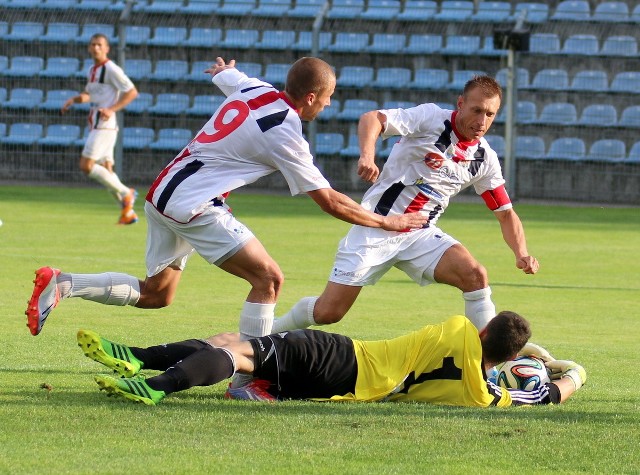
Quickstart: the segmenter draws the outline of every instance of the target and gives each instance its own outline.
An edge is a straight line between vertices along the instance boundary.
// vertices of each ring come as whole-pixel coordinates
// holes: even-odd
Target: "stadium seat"
[[[4,123],[0,123],[0,141],[1,143],[1,139],[6,136],[7,126],[8,125]]]
[[[94,65],[94,62],[92,58],[85,58],[82,62],[81,66],[75,75],[76,78],[87,79],[90,68]]]
[[[402,21],[414,21],[425,22],[432,19],[435,14],[437,13],[438,5],[436,1],[426,0],[405,0],[404,7],[401,12],[397,14],[396,19]]]
[[[586,155],[586,145],[583,139],[576,137],[564,137],[553,140],[550,145],[546,158],[552,160],[570,160],[575,161],[584,159]]]
[[[572,21],[581,22],[590,20],[591,12],[589,2],[585,0],[563,0],[558,3],[554,12],[550,17],[550,20],[555,21]]]
[[[484,71],[474,70],[453,70],[452,80],[447,87],[448,89],[461,92],[466,84],[466,83],[475,76],[487,75]]]
[[[10,91],[8,100],[2,104],[2,108],[13,109],[25,109],[29,110],[38,108],[43,99],[44,94],[43,90],[35,88],[15,88]]]
[[[185,114],[193,116],[212,116],[214,113],[224,101],[227,97],[220,95],[196,95],[193,100],[193,104],[189,108],[185,110]]]
[[[439,11],[433,16],[433,20],[445,22],[464,22],[470,19],[470,18],[474,12],[475,6],[473,1],[444,0],[440,4]]]
[[[338,155],[344,147],[344,136],[340,133],[320,133],[316,135],[315,150],[315,155],[326,155],[324,156]]]
[[[38,8],[42,1],[43,0],[7,0],[4,6],[15,9],[33,9]]]
[[[640,71],[627,71],[625,72],[620,72],[615,75],[611,83],[610,88],[610,92],[631,93],[640,94]]]
[[[285,64],[272,63],[268,63],[265,69],[265,72],[262,78],[264,81],[275,86],[279,88],[283,87],[286,81],[287,74],[289,70],[291,65],[287,63]]]
[[[12,58],[11,57],[10,67],[3,72],[3,76],[18,77],[31,77],[38,76],[43,69],[44,71],[44,59],[40,57],[30,56],[17,56]]]
[[[44,24],[37,22],[29,22],[19,21],[12,24],[10,32],[4,36],[3,40],[14,41],[28,41],[32,42],[37,41],[44,35],[45,31]]]
[[[360,156],[360,151],[358,135],[356,134],[349,134],[346,146],[340,150],[339,155],[344,158],[356,158]],[[377,150],[380,147],[376,147]]]
[[[512,21],[517,21],[523,14],[526,10],[525,23],[533,23],[537,24],[546,22],[549,16],[549,8],[548,4],[541,2],[525,2],[521,3],[517,3],[514,7],[514,12],[512,17]]]
[[[569,88],[569,79],[567,71],[563,69],[541,69],[534,77],[530,86],[532,89],[551,90],[564,90]]]
[[[411,80],[412,71],[407,68],[381,68],[376,71],[375,78],[371,83],[370,86],[374,88],[389,89],[400,89],[406,87]]]
[[[509,20],[511,16],[511,3],[504,1],[483,1],[478,3],[478,7],[476,13],[471,16],[471,21],[478,22],[494,23],[499,22],[504,22]]]
[[[3,87],[0,87],[0,107],[6,101],[7,97],[7,89]]]
[[[622,140],[616,139],[601,139],[593,142],[590,147],[588,155],[586,157],[587,160],[595,161],[614,162],[622,162],[627,158],[626,145]]]
[[[135,100],[128,105],[127,104],[126,111],[128,113],[137,114],[141,114],[145,112],[153,105],[154,97],[151,93],[140,92],[139,93]]]
[[[378,109],[378,105],[376,101],[363,99],[346,99],[344,103],[342,110],[336,115],[336,119],[343,121],[358,121],[361,115],[367,112]]]
[[[570,89],[574,91],[581,91],[604,92],[608,91],[609,85],[608,76],[606,71],[594,70],[585,70],[581,71],[578,71],[571,82]]]
[[[185,4],[180,8],[180,12],[185,14],[202,15],[210,15],[215,13],[220,6],[220,2],[217,0],[186,0],[186,4]]]
[[[191,64],[189,73],[182,80],[201,82],[211,82],[211,75],[203,71],[207,70],[212,64],[212,61],[196,61]]]
[[[0,140],[3,144],[20,145],[31,145],[36,143],[42,136],[43,126],[38,123],[13,123],[9,128],[9,133],[4,137],[0,138]]]
[[[74,77],[78,71],[80,66],[80,59],[73,57],[50,57],[47,61],[45,68],[38,73],[42,77],[55,77],[66,78]]]
[[[146,45],[151,37],[151,29],[149,26],[139,25],[126,25],[125,28],[126,41],[128,45]]]
[[[452,103],[440,102],[435,102],[434,104],[444,110],[448,110],[452,111],[457,109],[456,105]]]
[[[103,34],[113,43],[116,37],[115,33],[115,29],[113,25],[92,23],[88,23],[83,25],[81,29],[81,33],[75,40],[76,43],[89,44],[91,38],[94,34],[99,33]]]
[[[577,110],[574,104],[566,102],[553,102],[544,106],[541,111],[537,123],[545,125],[573,125],[577,120]]]
[[[46,146],[67,146],[74,145],[76,141],[80,138],[81,129],[79,125],[63,124],[54,124],[48,126],[44,137],[38,140],[38,144]]]
[[[565,41],[560,53],[568,55],[586,55],[593,56],[598,54],[600,50],[599,40],[594,34],[576,34],[574,35],[570,35]]]
[[[152,114],[171,115],[179,115],[188,109],[190,105],[190,99],[189,95],[180,93],[161,93],[156,96],[154,105],[148,108],[147,111]]]
[[[332,4],[327,13],[327,18],[332,19],[347,19],[349,20],[357,18],[364,10],[365,5],[364,0],[333,0]]]
[[[315,18],[320,10],[321,10],[326,0],[296,0],[295,5],[292,9],[287,12],[287,17],[296,18]]]
[[[343,66],[341,69],[337,78],[337,83],[338,87],[348,87],[361,88],[368,87],[373,81],[375,73],[373,67],[363,66]]]
[[[262,63],[244,62],[242,63],[237,63],[235,68],[244,73],[249,77],[258,78],[262,77]]]
[[[329,106],[324,108],[322,112],[318,116],[318,120],[323,121],[327,121],[335,118],[341,109],[341,101],[337,99],[331,99],[331,102]]]
[[[292,51],[303,51],[305,52],[312,51],[313,46],[312,39],[312,32],[308,31],[299,31],[297,40],[291,46]],[[332,41],[332,32],[319,32],[318,45],[319,51],[326,51],[328,47]]]
[[[555,33],[533,33],[530,37],[530,53],[549,54],[560,53],[560,37]]]
[[[632,23],[640,23],[640,4],[637,4],[633,9],[631,13],[629,18]]]
[[[368,33],[357,33],[339,32],[335,34],[334,42],[327,47],[327,50],[331,52],[338,52],[357,53],[365,49],[368,45],[369,41],[369,37]]]
[[[164,81],[181,81],[189,72],[189,65],[187,61],[179,60],[158,60],[155,64],[150,79]]]
[[[226,31],[224,39],[219,43],[219,47],[233,49],[248,49],[252,48],[259,38],[259,31],[251,29],[230,29]]]
[[[222,38],[222,29],[218,28],[210,28],[194,27],[189,29],[188,37],[183,41],[182,46],[191,47],[212,48],[219,45]],[[208,63],[212,64],[213,60]]]
[[[9,23],[5,21],[0,21],[0,38],[3,38],[8,34],[9,30]]]
[[[593,21],[602,22],[625,22],[629,20],[629,8],[626,2],[620,1],[605,1],[596,4],[592,18]]]
[[[442,49],[444,41],[442,36],[435,34],[411,34],[409,38],[407,46],[404,50],[404,53],[408,54],[425,55],[437,53]]]
[[[401,0],[368,0],[366,9],[360,14],[360,18],[366,20],[376,20],[391,21],[400,13],[401,7]]]
[[[516,72],[517,78],[516,77],[517,84],[517,88],[521,88],[524,89],[528,87],[530,83],[530,79],[529,70],[523,67],[519,67]],[[504,88],[507,86],[508,74],[508,68],[502,68],[496,73],[495,78],[498,83]]]
[[[283,18],[292,7],[292,0],[259,0],[258,7],[250,13],[254,16],[257,17]]]
[[[391,101],[386,101],[382,104],[381,109],[406,109],[411,108],[416,106],[416,103],[411,101],[405,101],[389,100]]]
[[[78,0],[78,4],[74,6],[75,9],[91,11],[106,11],[110,9],[114,4],[113,0]]]
[[[75,141],[73,145],[80,146],[78,147],[83,147],[85,144],[89,134],[89,126],[85,126],[83,130],[82,135],[79,139]]]
[[[535,102],[531,101],[523,101],[525,100],[516,102],[515,121],[519,124],[526,124],[535,123],[537,120],[537,106]],[[497,123],[506,122],[506,108],[503,106],[495,120]]]
[[[441,54],[456,56],[467,55],[474,55],[480,48],[481,44],[481,40],[480,36],[458,35],[450,35],[446,37],[446,44],[440,51]]]
[[[183,6],[183,0],[147,0],[146,4],[141,5],[140,11],[145,13],[158,14],[170,14],[178,12]],[[136,11],[136,7],[134,7],[134,11]]]
[[[154,46],[163,46],[174,47],[181,46],[183,42],[187,40],[187,28],[183,27],[173,27],[159,26],[154,29],[152,37],[148,40],[147,44]]]
[[[56,111],[60,111],[64,103],[69,99],[79,94],[77,91],[65,89],[61,90],[54,89],[47,91],[44,101],[40,104],[40,108],[45,110]],[[74,104],[72,108],[75,109],[82,104]]]
[[[80,29],[79,25],[74,23],[49,23],[47,27],[46,34],[41,37],[39,41],[47,42],[66,43],[74,41],[77,36],[79,35]]]
[[[515,154],[517,159],[541,159],[545,158],[545,142],[540,136],[517,136],[515,142]]]
[[[396,54],[403,51],[407,40],[405,34],[397,34],[375,33],[372,37],[372,42],[363,50],[370,53],[376,53],[380,54],[384,53],[389,54]]]
[[[634,143],[631,147],[629,154],[626,160],[624,160],[628,163],[640,163],[640,141]]]
[[[450,79],[449,71],[442,69],[436,69],[422,68],[415,71],[414,78],[407,86],[411,89],[415,89],[434,90],[445,89],[449,83]]]
[[[482,47],[477,51],[477,54],[487,56],[504,56],[508,54],[506,49],[502,48],[496,48],[494,44],[494,40],[493,35],[489,36],[484,36]]]
[[[149,79],[152,74],[152,64],[150,60],[146,59],[127,59],[124,66],[124,69],[128,77],[134,81],[138,80]]]
[[[382,141],[380,148],[378,150],[376,156],[386,161],[390,154],[392,150],[394,145],[403,137],[400,136],[392,136],[387,139]]]
[[[261,39],[253,46],[257,49],[284,50],[288,50],[289,48],[294,42],[296,38],[296,32],[293,30],[264,30]]]
[[[58,10],[65,11],[69,9],[74,8],[77,3],[77,0],[43,0],[38,6],[39,9],[48,10]]]
[[[616,56],[631,57],[637,57],[638,53],[638,46],[636,38],[632,36],[628,36],[610,36],[605,39],[603,43],[602,48],[600,51],[600,55],[608,57]]]
[[[628,106],[624,109],[622,111],[618,125],[622,127],[629,127],[640,128],[640,105],[631,105],[633,106]]]
[[[505,150],[506,150],[504,137],[497,135],[485,135],[485,138],[489,144],[491,148],[495,151],[497,155],[501,158],[505,156]]]
[[[178,128],[163,128],[158,131],[157,139],[149,144],[149,148],[153,150],[174,150],[176,153],[183,149],[193,138],[193,134],[190,129]]]
[[[247,15],[256,8],[256,0],[224,0],[224,2],[217,10],[217,15],[224,16],[243,16]]]
[[[617,111],[614,105],[608,104],[590,104],[584,108],[577,123],[581,125],[603,127],[612,127],[617,125]]]
[[[126,149],[143,149],[148,147],[155,137],[155,132],[153,128],[139,127],[125,127],[123,130],[123,147]]]

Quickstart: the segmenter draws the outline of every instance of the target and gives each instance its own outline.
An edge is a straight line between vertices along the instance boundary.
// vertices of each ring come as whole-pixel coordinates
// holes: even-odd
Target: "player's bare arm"
[[[496,211],[495,214],[500,224],[503,237],[508,246],[512,249],[516,259],[516,267],[520,269],[527,274],[534,274],[538,272],[539,268],[539,264],[536,258],[530,255],[527,249],[526,239],[523,226],[516,212],[512,208],[504,211]]]
[[[74,104],[79,103],[85,103],[90,101],[90,97],[88,93],[83,92],[75,96],[70,98],[66,100],[61,109],[61,114],[66,113],[70,107]]]
[[[224,59],[220,57],[216,57],[216,62],[210,68],[205,70],[204,72],[209,74],[213,77],[224,70],[229,69],[235,68],[236,63],[235,59],[230,60],[227,64]]]
[[[112,106],[108,108],[103,108],[99,109],[101,120],[107,120],[115,113],[123,109],[134,100],[138,97],[138,92],[135,87],[121,94],[117,102]]]
[[[376,142],[386,123],[386,116],[378,111],[371,111],[361,115],[358,126],[358,132],[360,152],[360,157],[358,161],[358,165],[357,172],[361,179],[368,182],[375,182],[379,175],[379,169],[375,163],[375,148]]]

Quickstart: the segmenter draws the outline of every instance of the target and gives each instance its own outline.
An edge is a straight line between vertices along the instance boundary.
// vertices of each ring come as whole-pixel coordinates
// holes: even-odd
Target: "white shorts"
[[[341,240],[329,280],[335,283],[354,286],[374,285],[391,267],[396,267],[404,272],[419,285],[424,286],[434,282],[434,270],[445,251],[459,242],[435,226],[406,233],[392,233],[374,228],[359,226],[353,226],[345,237]]]
[[[114,148],[116,143],[118,131],[117,129],[94,129],[90,131],[82,152],[82,156],[93,160],[97,162],[114,162]]]
[[[151,203],[145,202],[145,214],[147,218],[147,242],[146,257],[147,277],[154,276],[170,265],[177,266],[180,270],[184,269],[189,256],[194,250],[210,264],[219,265],[244,247],[248,241],[254,238],[254,234],[234,217],[225,206],[212,206],[206,213],[199,216],[188,223],[178,223],[161,215]]]

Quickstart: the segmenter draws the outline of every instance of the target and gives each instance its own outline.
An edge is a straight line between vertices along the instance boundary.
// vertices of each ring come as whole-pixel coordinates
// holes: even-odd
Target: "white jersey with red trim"
[[[195,137],[169,165],[157,176],[146,198],[164,215],[178,222],[188,222],[208,208],[214,199],[221,200],[225,193],[253,182],[276,171],[280,171],[286,180],[292,195],[332,187],[314,164],[308,145],[302,134],[302,123],[296,111],[284,94],[269,84],[254,78],[250,78],[235,69],[227,69],[214,76],[213,81],[228,97]]]
[[[110,60],[100,64],[94,65],[89,69],[87,78],[88,80],[85,90],[90,96],[90,100],[92,104],[89,115],[88,121],[91,129],[118,129],[116,114],[113,114],[109,119],[105,121],[99,118],[98,109],[111,107],[118,101],[120,94],[129,91],[135,87],[132,81],[129,79],[121,68]]]
[[[365,194],[362,201],[363,207],[382,215],[393,215],[422,210],[430,216],[429,225],[434,225],[447,207],[451,198],[467,187],[473,185],[477,194],[481,195],[491,210],[504,210],[512,206],[504,187],[504,181],[497,155],[484,138],[477,141],[462,141],[456,132],[455,119],[457,112],[443,109],[434,104],[422,104],[412,108],[380,110],[386,117],[386,127],[382,134],[384,138],[396,135],[403,136],[394,146],[378,179]]]

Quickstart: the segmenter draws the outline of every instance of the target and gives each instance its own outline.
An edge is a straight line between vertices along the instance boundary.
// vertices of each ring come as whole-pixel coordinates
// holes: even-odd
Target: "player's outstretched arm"
[[[529,255],[527,248],[526,240],[523,226],[515,210],[511,208],[503,211],[496,211],[495,215],[500,224],[503,237],[508,246],[512,249],[516,259],[516,267],[528,274],[534,274],[538,272],[539,268],[539,264],[536,258]]]
[[[225,70],[235,68],[235,59],[231,59],[227,64],[222,57],[217,57],[215,63],[209,68],[204,71],[206,73],[211,74],[212,77]]]
[[[368,182],[375,182],[379,175],[379,169],[375,163],[375,147],[377,139],[384,128],[386,120],[386,116],[377,111],[371,111],[361,115],[358,125],[358,133],[360,152],[360,156],[358,163],[357,172],[361,179]]]
[[[581,388],[585,383],[587,379],[587,375],[585,369],[580,365],[572,361],[566,360],[553,360],[544,364],[550,370],[550,377],[552,381],[560,390],[560,402],[567,400],[573,393]]]

